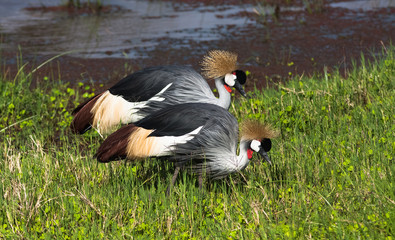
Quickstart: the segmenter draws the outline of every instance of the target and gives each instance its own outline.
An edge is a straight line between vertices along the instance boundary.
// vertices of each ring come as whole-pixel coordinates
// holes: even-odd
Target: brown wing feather
[[[106,138],[97,151],[96,155],[98,162],[108,162],[116,160],[120,157],[127,157],[127,151],[129,142],[129,138],[138,127],[132,124],[124,126]]]
[[[72,130],[76,133],[82,134],[83,133],[90,127],[93,121],[93,115],[91,112],[91,110],[94,105],[103,93],[100,93],[83,103],[78,106],[73,112],[74,118],[70,126]]]

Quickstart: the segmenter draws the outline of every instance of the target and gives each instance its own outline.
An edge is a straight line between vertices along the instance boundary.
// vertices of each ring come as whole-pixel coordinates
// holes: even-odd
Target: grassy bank
[[[139,237],[152,238],[260,238],[279,239],[286,238],[393,239],[395,222],[394,160],[395,150],[395,85],[394,47],[383,50],[384,57],[373,63],[362,62],[361,66],[351,69],[347,78],[342,78],[336,71],[318,78],[298,77],[273,89],[258,90],[248,93],[254,98],[247,100],[241,99],[234,102],[230,111],[239,118],[259,118],[268,122],[281,131],[280,137],[274,140],[271,155],[273,165],[269,166],[256,157],[242,173],[233,175],[223,180],[206,183],[204,193],[200,192],[195,178],[184,173],[179,179],[170,197],[164,195],[173,170],[172,165],[154,160],[132,163],[118,162],[106,165],[97,163],[93,156],[103,138],[93,131],[83,136],[75,136],[67,128],[72,118],[70,113],[75,106],[95,92],[90,86],[81,84],[79,89],[73,89],[55,79],[41,79],[35,88],[30,88],[30,76],[22,70],[13,80],[0,75],[0,182],[0,238],[77,238],[106,239]]]

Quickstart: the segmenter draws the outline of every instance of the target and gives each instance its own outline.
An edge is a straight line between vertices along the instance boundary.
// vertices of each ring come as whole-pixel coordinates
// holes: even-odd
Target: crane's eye
[[[250,147],[253,151],[258,152],[259,152],[259,151],[261,147],[261,142],[257,140],[252,140],[250,144]]]
[[[227,85],[231,87],[233,87],[235,84],[236,75],[228,73],[227,75],[226,73],[224,80]]]

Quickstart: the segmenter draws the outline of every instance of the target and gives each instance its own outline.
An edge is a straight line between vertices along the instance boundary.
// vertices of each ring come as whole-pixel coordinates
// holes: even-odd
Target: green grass
[[[109,164],[98,164],[93,155],[103,139],[94,131],[82,136],[73,135],[67,127],[73,117],[69,114],[75,106],[96,91],[88,85],[81,84],[77,90],[55,79],[42,79],[35,88],[30,87],[30,76],[22,70],[15,79],[7,79],[1,74],[0,89],[0,238],[8,239],[21,238],[73,239],[170,238],[289,239],[319,239],[323,238],[352,239],[393,239],[395,222],[394,158],[395,152],[395,85],[394,47],[383,50],[383,58],[371,63],[361,59],[361,65],[350,70],[347,79],[334,72],[315,78],[296,77],[291,81],[272,88],[250,92],[251,100],[239,99],[232,104],[231,111],[238,119],[257,118],[268,122],[281,131],[280,137],[274,140],[270,155],[274,165],[270,166],[255,157],[248,168],[223,180],[205,183],[203,192],[198,190],[196,177],[183,173],[168,198],[164,194],[174,169],[171,164],[150,160],[134,163],[117,162]]]

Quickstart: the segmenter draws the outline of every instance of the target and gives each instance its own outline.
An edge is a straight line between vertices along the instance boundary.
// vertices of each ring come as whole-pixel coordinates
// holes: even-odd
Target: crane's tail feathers
[[[96,95],[95,95],[92,97],[88,99],[84,102],[80,104],[72,111],[72,115],[74,115],[78,113],[82,108],[92,100],[103,93],[101,93]]]
[[[93,115],[91,112],[91,110],[97,101],[103,93],[94,96],[78,106],[72,113],[74,116],[74,118],[70,126],[73,131],[73,132],[77,133],[82,134],[89,130],[93,121]]]
[[[129,142],[129,138],[138,127],[132,124],[124,126],[106,138],[97,151],[95,155],[98,161],[104,163],[117,160],[125,157],[128,155],[127,152]]]

